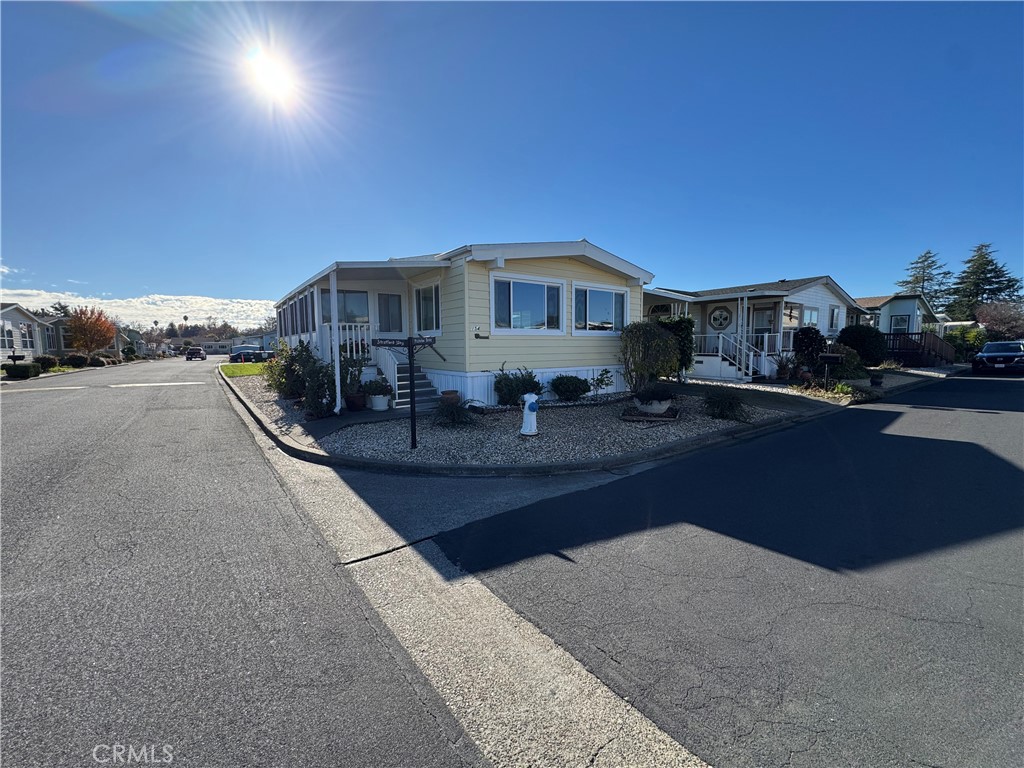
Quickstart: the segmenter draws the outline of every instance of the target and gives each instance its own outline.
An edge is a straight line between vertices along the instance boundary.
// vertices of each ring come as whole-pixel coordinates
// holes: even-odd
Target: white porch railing
[[[371,326],[369,324],[339,323],[339,340],[337,344],[333,342],[332,335],[333,325],[329,324],[322,324],[318,330],[318,342],[321,358],[329,362],[333,360],[333,350],[340,347],[342,354],[346,357],[363,357],[373,364],[377,364],[377,349],[372,346]]]
[[[398,372],[399,358],[388,348],[375,348],[377,358],[376,363],[377,367],[381,370],[384,377],[389,383],[397,397],[398,387]],[[402,354],[402,360],[407,362],[406,358]]]
[[[715,355],[736,365],[738,376],[743,377],[766,373],[768,366],[768,352],[734,334],[720,332],[720,334],[694,335],[695,354]],[[772,341],[761,337],[768,336],[776,336],[773,334],[757,334],[767,348],[772,345]]]

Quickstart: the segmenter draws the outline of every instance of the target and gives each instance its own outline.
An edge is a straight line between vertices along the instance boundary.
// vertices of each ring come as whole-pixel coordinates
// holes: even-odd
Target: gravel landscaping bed
[[[669,422],[627,422],[618,418],[630,404],[619,396],[609,403],[572,406],[543,407],[538,413],[538,436],[526,437],[519,434],[522,418],[520,408],[498,409],[475,415],[473,425],[457,427],[434,426],[432,413],[423,414],[417,420],[417,450],[409,448],[409,423],[407,418],[344,427],[312,444],[330,454],[399,462],[479,465],[572,462],[610,457],[650,448],[685,438],[711,434],[736,426],[736,422],[711,418],[704,413],[703,397],[677,396],[673,404],[680,412],[679,419]],[[304,421],[303,411],[280,399],[257,377],[241,377],[232,380],[250,402],[262,412],[265,418],[287,434]],[[750,423],[764,422],[778,416],[783,412],[748,406]]]

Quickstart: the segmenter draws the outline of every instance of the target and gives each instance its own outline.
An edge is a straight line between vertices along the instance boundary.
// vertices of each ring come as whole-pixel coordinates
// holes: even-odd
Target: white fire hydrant
[[[538,395],[531,393],[527,393],[521,397],[524,403],[523,410],[523,422],[520,434],[526,436],[534,436],[538,435],[537,426]]]

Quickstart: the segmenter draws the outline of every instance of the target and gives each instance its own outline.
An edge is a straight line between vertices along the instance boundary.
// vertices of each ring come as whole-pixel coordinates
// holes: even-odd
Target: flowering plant
[[[393,389],[389,382],[382,376],[377,378],[363,383],[361,389],[364,394],[375,396],[389,396],[393,395]]]

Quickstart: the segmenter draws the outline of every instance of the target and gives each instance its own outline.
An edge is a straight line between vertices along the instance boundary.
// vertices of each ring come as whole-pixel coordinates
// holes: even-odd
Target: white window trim
[[[841,305],[830,304],[828,310],[829,314],[828,323],[828,328],[829,332],[837,332],[840,328],[842,317],[842,309]],[[833,309],[835,314],[835,324],[832,323],[833,313]]]
[[[572,316],[572,320],[570,324],[571,334],[575,336],[616,337],[621,336],[621,331],[598,331],[575,329],[575,292],[577,288],[584,289],[594,289],[624,294],[623,321],[624,327],[630,323],[630,289],[626,286],[577,281],[573,281],[570,305]]]
[[[491,271],[490,276],[490,327],[492,335],[507,336],[564,336],[566,325],[566,281],[561,279],[515,273]],[[531,329],[497,328],[495,324],[495,280],[501,280],[511,282],[524,282],[548,286],[558,286],[561,292],[560,329]]]
[[[821,314],[820,307],[804,304],[801,310],[800,323],[800,328],[807,327],[814,327],[820,330],[821,326]],[[806,313],[813,310],[816,318],[812,324],[807,323],[806,318]]]
[[[411,282],[411,316],[410,335],[422,334],[437,337],[442,336],[442,310],[441,303],[443,299],[443,292],[441,286],[441,278],[436,278],[427,282],[419,283]],[[416,291],[426,288],[432,288],[438,286],[438,295],[437,318],[438,328],[430,331],[423,331],[419,330],[419,305],[416,299]]]

